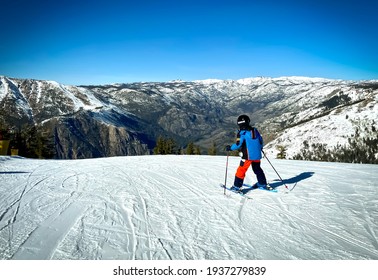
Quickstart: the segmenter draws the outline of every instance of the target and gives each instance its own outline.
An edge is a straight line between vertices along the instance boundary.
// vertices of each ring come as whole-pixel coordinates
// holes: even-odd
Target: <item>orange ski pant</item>
[[[248,169],[251,165],[252,163],[252,167],[253,171],[257,177],[259,183],[262,184],[266,184],[266,180],[265,175],[263,171],[260,166],[261,162],[260,160],[241,160],[238,168],[236,172],[235,177],[234,186],[238,187],[242,187],[245,176]]]
[[[236,174],[235,176],[241,179],[244,179],[246,175],[246,173],[252,162],[252,160],[244,160],[246,161],[241,161],[241,162],[236,172]]]

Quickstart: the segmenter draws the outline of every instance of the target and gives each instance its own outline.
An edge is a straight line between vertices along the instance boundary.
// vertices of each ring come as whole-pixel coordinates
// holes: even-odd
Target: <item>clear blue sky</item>
[[[222,79],[235,79],[259,76],[277,77],[282,76],[304,76],[354,80],[369,79],[378,79],[378,1],[354,0],[293,0],[283,1],[259,0],[203,1],[101,0],[40,0],[9,0],[0,2],[0,75],[22,78],[53,80],[66,84],[103,84],[121,82],[192,80],[213,78]]]

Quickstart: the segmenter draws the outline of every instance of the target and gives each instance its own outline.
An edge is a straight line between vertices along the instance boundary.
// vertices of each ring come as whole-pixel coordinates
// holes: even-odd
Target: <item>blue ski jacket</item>
[[[257,129],[249,126],[249,129],[243,129],[238,131],[236,142],[231,146],[231,150],[240,150],[242,153],[242,159],[249,160],[260,160],[262,157],[263,139]]]

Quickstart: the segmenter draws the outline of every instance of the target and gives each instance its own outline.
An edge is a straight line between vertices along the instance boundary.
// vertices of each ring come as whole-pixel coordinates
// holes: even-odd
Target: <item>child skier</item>
[[[263,146],[263,140],[260,134],[256,128],[250,126],[250,118],[246,115],[242,115],[238,117],[237,122],[239,129],[237,136],[236,143],[231,146],[227,144],[226,149],[227,151],[240,150],[242,154],[242,158],[239,166],[236,173],[233,187],[231,189],[239,191],[243,185],[245,174],[250,166],[252,166],[252,169],[256,176],[258,181],[254,187],[261,187],[265,188],[270,189],[271,187],[267,185],[266,177],[260,165],[262,156],[261,153]]]

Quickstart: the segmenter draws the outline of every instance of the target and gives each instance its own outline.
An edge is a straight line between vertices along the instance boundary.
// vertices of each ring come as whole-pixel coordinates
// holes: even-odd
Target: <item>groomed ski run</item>
[[[289,188],[296,185],[288,195],[267,162],[263,158],[262,166],[271,185],[279,190],[277,194],[264,191],[250,191],[251,201],[237,195],[225,196],[218,186],[225,177],[226,156],[138,156],[75,160],[37,160],[0,156],[0,259],[120,259],[135,260],[264,259],[378,259],[378,165],[349,164],[280,160],[271,160]],[[239,161],[238,157],[230,157],[228,171],[228,185],[231,185]],[[250,184],[255,183],[254,173],[250,169],[244,182]]]

